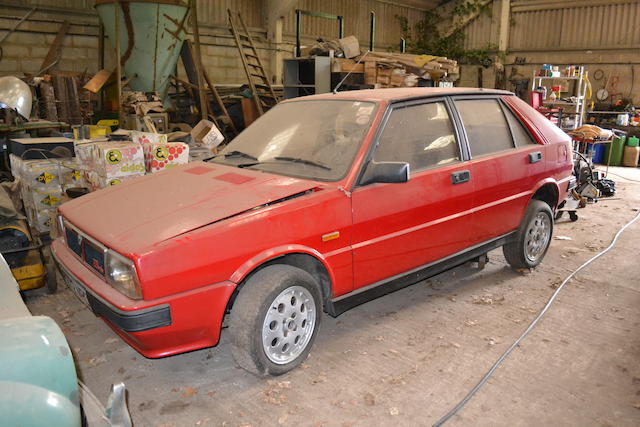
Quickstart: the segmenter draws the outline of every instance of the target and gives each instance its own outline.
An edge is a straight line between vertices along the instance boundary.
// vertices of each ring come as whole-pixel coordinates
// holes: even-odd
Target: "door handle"
[[[455,172],[451,174],[451,181],[453,185],[458,184],[470,181],[470,171],[468,170],[465,170],[461,171]]]
[[[529,163],[536,163],[542,160],[542,153],[538,151],[539,152],[535,152],[529,153]]]

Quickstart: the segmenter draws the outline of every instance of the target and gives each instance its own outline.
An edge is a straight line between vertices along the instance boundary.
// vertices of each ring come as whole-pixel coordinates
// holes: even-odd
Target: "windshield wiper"
[[[223,154],[219,154],[209,159],[208,160],[216,158],[223,156],[223,158],[230,158],[239,157],[246,158],[257,161],[257,158],[249,154],[236,150]]]
[[[278,156],[273,158],[273,160],[287,161],[309,165],[324,169],[330,171],[333,170],[329,167],[319,162],[318,162],[311,160],[294,157],[282,156]]]

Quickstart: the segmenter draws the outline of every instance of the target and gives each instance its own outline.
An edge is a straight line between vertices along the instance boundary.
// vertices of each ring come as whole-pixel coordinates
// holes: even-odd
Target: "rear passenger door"
[[[545,176],[545,146],[536,142],[512,111],[499,97],[477,97],[473,98],[455,97],[454,103],[462,123],[470,155],[470,167],[475,185],[473,204],[474,211],[472,233],[475,243],[483,242],[510,232],[518,227],[535,185]]]
[[[353,249],[355,288],[367,286],[406,272],[456,252],[468,246],[473,188],[473,182],[465,172],[467,168],[460,150],[458,134],[451,117],[450,104],[442,99],[394,105],[390,110],[370,154],[370,159],[377,162],[407,162],[410,166],[410,177],[407,183],[377,183],[355,187],[352,193],[353,221],[352,245]]]

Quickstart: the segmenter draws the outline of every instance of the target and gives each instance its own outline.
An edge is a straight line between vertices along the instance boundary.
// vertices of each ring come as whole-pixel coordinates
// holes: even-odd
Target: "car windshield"
[[[278,174],[327,181],[335,181],[343,178],[348,171],[368,129],[376,109],[376,103],[348,100],[315,100],[287,102],[277,105],[248,127],[225,147],[218,156],[214,157],[211,161],[235,166],[262,170]]]

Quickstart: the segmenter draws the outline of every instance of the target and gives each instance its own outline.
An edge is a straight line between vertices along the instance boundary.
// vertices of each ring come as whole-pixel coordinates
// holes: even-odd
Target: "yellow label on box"
[[[154,157],[158,160],[165,161],[167,160],[169,155],[169,151],[167,147],[165,146],[156,146],[154,152]]]
[[[113,150],[108,150],[106,153],[106,159],[108,163],[112,164],[116,164],[120,162],[122,158],[122,155],[120,151],[115,149],[111,149]]]
[[[60,200],[60,199],[52,195],[49,195],[43,199],[42,200],[41,202],[44,204],[48,205],[53,206],[57,205]]]
[[[55,176],[47,172],[43,172],[43,173],[39,175],[36,179],[39,183],[40,182],[47,184],[53,180],[54,178],[55,180]]]

